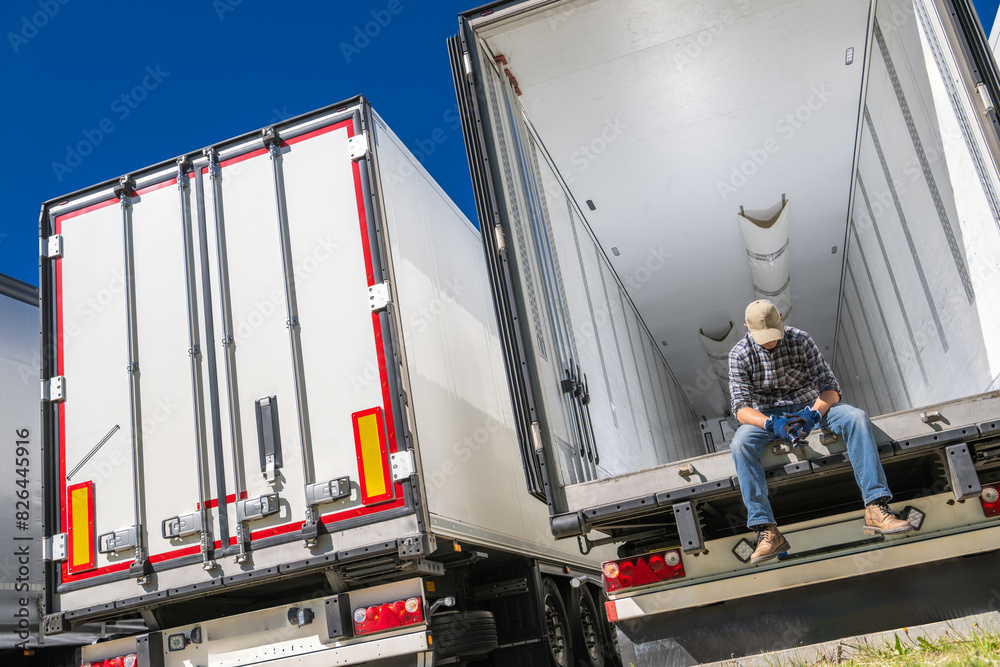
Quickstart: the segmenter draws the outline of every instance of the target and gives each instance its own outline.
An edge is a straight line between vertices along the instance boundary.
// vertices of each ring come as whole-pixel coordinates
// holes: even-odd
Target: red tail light
[[[128,654],[122,656],[86,663],[82,663],[81,667],[136,667],[137,661],[137,654]]]
[[[412,597],[407,599],[364,607],[359,607],[354,610],[353,617],[355,635],[368,634],[423,622],[423,607],[421,597]]]
[[[640,586],[685,576],[681,555],[678,550],[669,550],[626,559],[605,562],[602,567],[604,578],[605,590],[611,592],[625,588]]]
[[[997,516],[1000,512],[1000,491],[994,486],[983,486],[980,499],[984,514],[987,517]]]

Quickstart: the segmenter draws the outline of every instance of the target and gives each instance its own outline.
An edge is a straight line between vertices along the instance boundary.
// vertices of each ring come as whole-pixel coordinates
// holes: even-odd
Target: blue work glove
[[[796,421],[796,425],[803,439],[809,435],[816,427],[822,419],[822,417],[819,412],[812,408],[805,408],[797,412],[783,416],[792,418]]]
[[[769,433],[790,443],[795,443],[796,437],[796,431],[795,416],[785,414],[779,417],[775,415],[769,416],[765,424],[765,428]]]

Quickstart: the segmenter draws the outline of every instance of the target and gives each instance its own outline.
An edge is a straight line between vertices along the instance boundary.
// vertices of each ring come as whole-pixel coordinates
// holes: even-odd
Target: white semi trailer
[[[356,98],[45,203],[41,217],[43,431],[48,469],[50,581],[45,633],[60,633],[91,621],[144,620],[147,632],[83,647],[82,664],[133,665],[424,665],[453,663],[488,654],[498,664],[568,664],[575,651],[597,664],[612,664],[615,654],[596,582],[601,559],[550,537],[546,505],[527,494],[480,235],[368,105]]]
[[[970,2],[963,0],[787,1],[529,0],[493,3],[465,13],[449,46],[520,436],[534,456],[525,457],[529,486],[550,504],[552,534],[591,546],[618,544],[618,557],[603,568],[609,618],[615,623],[626,665],[692,664],[995,609],[1000,540],[998,513],[1000,394],[1000,139],[996,107],[1000,94],[996,65]],[[801,450],[776,444],[763,455],[776,517],[793,550],[758,568],[747,565],[753,542],[726,441],[732,434],[725,356],[742,335],[743,308],[756,297],[774,300],[791,325],[810,331],[843,384],[843,399],[872,414],[894,504],[918,530],[897,537],[862,533],[863,505],[841,440],[831,433],[815,433]]]

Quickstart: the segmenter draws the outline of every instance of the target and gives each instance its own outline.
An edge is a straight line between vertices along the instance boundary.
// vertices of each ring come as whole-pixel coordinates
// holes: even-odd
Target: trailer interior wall
[[[540,419],[545,427],[550,459],[562,484],[573,484],[666,463],[705,452],[698,419],[606,255],[614,250],[600,247],[586,222],[585,213],[567,191],[565,178],[546,152],[497,56],[484,41],[478,50],[492,144],[496,147],[496,171],[501,175],[507,237],[504,242],[515,269],[530,353],[536,374]],[[585,381],[590,396],[589,419],[561,385],[572,376]],[[667,258],[654,247],[654,259],[662,264]]]
[[[839,320],[835,371],[845,385],[845,398],[874,414],[884,414],[997,389],[1000,371],[1000,222],[995,167],[981,130],[982,100],[967,86],[949,46],[934,2],[883,0],[877,6],[870,57],[869,76],[861,123],[861,138]]]
[[[378,116],[374,119],[386,223],[405,352],[409,396],[419,448],[425,502],[436,534],[581,566],[593,565],[597,552],[589,559],[582,558],[574,541],[552,542],[546,505],[528,494],[519,450],[480,234]]]

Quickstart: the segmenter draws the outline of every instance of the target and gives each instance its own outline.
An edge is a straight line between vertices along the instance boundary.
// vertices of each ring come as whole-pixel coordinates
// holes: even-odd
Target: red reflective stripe
[[[618,614],[614,600],[609,600],[605,602],[606,606],[606,609],[609,622],[615,622],[619,620]]]
[[[206,508],[217,508],[219,505],[219,501],[216,497],[207,501],[206,502]],[[236,502],[236,494],[230,494],[225,497],[228,505]],[[247,491],[242,491],[240,494],[240,499],[247,499],[248,495]],[[201,510],[201,502],[196,503],[196,509]]]
[[[249,152],[226,160],[220,163],[220,167],[223,168],[267,153],[267,148],[261,148]]]
[[[140,196],[169,186],[177,184],[177,177],[172,178],[172,179],[160,182],[135,191],[135,196]]]

